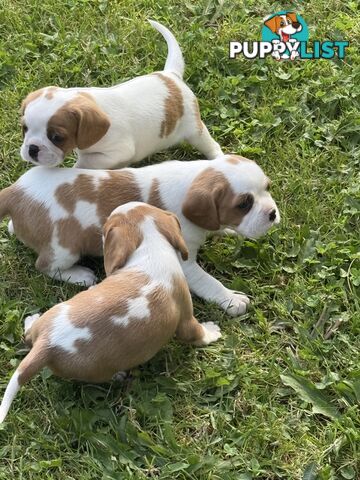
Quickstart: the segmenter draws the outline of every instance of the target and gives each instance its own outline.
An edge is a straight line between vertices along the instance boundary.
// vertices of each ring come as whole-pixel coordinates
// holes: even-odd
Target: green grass
[[[330,61],[277,62],[273,61],[228,60],[228,40],[260,39],[261,18],[283,7],[284,3],[256,0],[243,2],[152,0],[125,1],[87,0],[34,0],[30,2],[2,0],[0,33],[1,187],[9,185],[27,168],[18,155],[21,139],[18,114],[21,100],[29,91],[45,85],[110,85],[163,67],[166,55],[164,40],[145,21],[152,17],[170,26],[181,44],[186,61],[186,79],[197,94],[205,122],[225,150],[241,153],[259,162],[273,182],[272,190],[282,214],[282,224],[259,242],[230,238],[212,238],[200,253],[200,264],[230,287],[246,291],[253,299],[247,316],[232,320],[216,306],[194,300],[197,318],[220,322],[224,339],[203,350],[171,343],[147,364],[132,373],[132,379],[119,386],[78,385],[43,374],[24,387],[0,432],[0,479],[208,479],[360,479],[360,341],[360,254],[360,156],[359,71],[360,12],[358,1],[316,0],[291,3],[310,25],[310,39],[350,40],[346,62]],[[9,236],[3,221],[0,235],[1,393],[5,388],[10,374],[23,355],[22,324],[25,314],[45,309],[77,292],[75,287],[51,281],[34,270],[34,253]],[[151,162],[169,159],[195,159],[199,155],[186,145],[154,156]],[[102,261],[92,261],[102,277]]]

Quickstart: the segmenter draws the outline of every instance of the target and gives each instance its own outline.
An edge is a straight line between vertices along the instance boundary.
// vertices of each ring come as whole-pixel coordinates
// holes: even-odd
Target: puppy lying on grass
[[[0,192],[0,219],[7,215],[11,217],[9,231],[25,244],[38,253],[36,268],[55,279],[92,286],[96,279],[94,273],[88,268],[75,264],[83,255],[101,256],[103,252],[101,237],[101,229],[112,210],[118,206],[133,201],[141,201],[175,213],[179,219],[189,252],[189,260],[182,265],[191,291],[203,299],[215,302],[233,316],[243,314],[249,301],[247,297],[224,287],[220,282],[205,272],[196,261],[197,251],[206,239],[207,233],[229,228],[242,235],[253,238],[261,236],[280,221],[280,215],[276,204],[269,191],[269,179],[255,162],[233,155],[227,155],[214,160],[203,160],[187,162],[172,161],[140,168],[131,168],[116,170],[95,170],[36,167],[29,170],[13,184]]]
[[[33,347],[18,367],[7,386],[0,408],[0,423],[4,420],[19,388],[46,366],[61,377],[90,382],[109,382],[118,373],[132,368],[149,360],[175,335],[179,340],[201,346],[217,340],[221,337],[219,326],[211,322],[201,324],[194,318],[191,296],[176,251],[180,253],[183,260],[187,259],[188,253],[177,218],[174,214],[140,202],[131,202],[115,209],[105,224],[103,232],[105,269],[107,277],[104,281],[88,290],[80,293],[68,301],[58,304],[41,316],[35,315],[26,319],[25,324],[26,341]]]

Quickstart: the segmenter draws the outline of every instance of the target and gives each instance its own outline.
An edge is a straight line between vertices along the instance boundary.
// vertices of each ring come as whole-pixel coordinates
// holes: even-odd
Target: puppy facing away
[[[69,88],[47,87],[30,93],[22,103],[22,124],[24,137],[21,149],[21,155],[24,160],[38,165],[51,166],[59,165],[69,153],[76,149],[78,156],[76,166],[82,168],[117,168],[139,161],[152,154],[186,140],[210,160],[222,154],[220,146],[213,140],[201,119],[197,99],[190,89],[183,81],[184,61],[180,48],[173,34],[162,25],[154,21],[150,21],[151,25],[162,34],[168,44],[168,56],[163,71],[142,76],[109,88]]]
[[[36,268],[56,279],[88,285],[95,283],[95,276],[91,270],[75,264],[83,255],[102,256],[101,228],[113,209],[120,205],[133,201],[142,201],[174,213],[178,216],[189,252],[189,260],[182,264],[190,289],[201,298],[215,302],[232,315],[244,314],[249,300],[246,296],[230,290],[204,271],[196,262],[197,252],[209,233],[230,227],[236,233],[247,237],[256,238],[266,233],[269,228],[280,221],[279,211],[269,191],[269,179],[255,162],[233,155],[226,155],[213,160],[203,160],[187,162],[172,161],[140,168],[129,168],[118,170],[89,170],[69,168],[34,167],[25,173],[16,183],[0,192],[0,219],[8,214],[12,218],[8,228],[24,243],[38,253]]]
[[[117,373],[128,370],[149,360],[175,335],[179,340],[199,346],[207,345],[221,337],[220,328],[212,322],[200,323],[194,318],[191,296],[177,256],[178,251],[184,261],[189,255],[181,232],[179,222],[174,214],[139,202],[132,202],[119,207],[112,212],[103,229],[104,241],[104,259],[107,278],[99,284],[48,310],[45,314],[28,317],[25,327],[27,341],[32,347],[15,372],[8,385],[0,409],[0,423],[4,420],[12,401],[20,387],[46,366],[60,377],[97,383],[111,381]]]

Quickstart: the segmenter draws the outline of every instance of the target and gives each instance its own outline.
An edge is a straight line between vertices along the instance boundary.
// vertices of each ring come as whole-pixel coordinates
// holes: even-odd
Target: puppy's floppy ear
[[[114,218],[107,221],[104,228],[104,261],[105,271],[107,276],[111,275],[115,271],[123,267],[133,252],[137,249],[141,242],[143,237],[137,225],[122,221],[119,219]]]
[[[290,18],[292,22],[294,22],[299,23],[297,17],[296,13],[292,12],[290,12],[285,15]]]
[[[86,93],[80,93],[73,101],[71,105],[72,110],[76,117],[78,122],[78,125],[76,138],[77,146],[80,150],[88,148],[99,141],[107,132],[110,126],[110,122],[108,117],[105,112],[101,109],[90,95]]]
[[[183,237],[181,233],[181,227],[178,218],[170,212],[164,211],[159,215],[157,216],[155,222],[157,227],[160,232],[169,242],[176,250],[180,252],[181,256],[184,261],[188,259],[188,255],[189,253]]]
[[[186,218],[196,225],[207,230],[214,231],[220,229],[220,222],[218,206],[221,197],[224,191],[225,185],[223,176],[210,167],[195,178],[188,191],[182,206],[182,212]]]
[[[277,33],[278,25],[278,16],[274,16],[264,22],[264,23],[272,32]]]

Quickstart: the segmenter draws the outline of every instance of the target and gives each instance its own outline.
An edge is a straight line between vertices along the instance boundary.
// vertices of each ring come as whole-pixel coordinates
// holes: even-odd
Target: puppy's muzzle
[[[37,160],[38,154],[40,150],[38,146],[33,144],[32,143],[29,147],[28,151],[29,155],[33,160]]]

